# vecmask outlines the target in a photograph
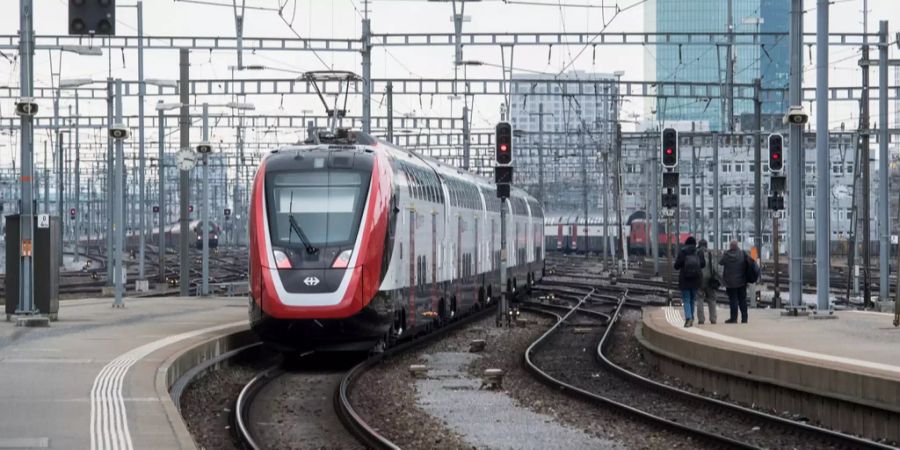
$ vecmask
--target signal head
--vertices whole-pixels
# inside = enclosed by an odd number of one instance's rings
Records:
[[[676,167],[678,163],[678,135],[677,130],[670,128],[665,128],[662,132],[662,154],[661,159],[663,167],[670,168]]]
[[[495,138],[496,146],[496,150],[495,154],[497,163],[503,165],[507,165],[511,163],[512,159],[512,149],[513,145],[512,138],[513,134],[511,125],[507,122],[499,122],[496,127],[496,134]]]
[[[783,136],[779,134],[773,134],[768,137],[769,155],[769,165],[770,171],[777,172],[782,171],[784,166],[783,143]]]

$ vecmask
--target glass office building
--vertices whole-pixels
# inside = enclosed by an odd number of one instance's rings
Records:
[[[648,75],[660,81],[725,83],[727,70],[727,39],[723,36],[719,45],[666,45],[649,48],[646,56]],[[649,31],[678,33],[683,32],[726,32],[728,20],[728,0],[652,0],[646,9],[645,26]],[[755,78],[762,78],[763,88],[786,87],[789,73],[789,38],[784,37],[762,39],[761,45],[747,45],[749,37],[735,38],[738,44],[734,46],[734,79],[736,83],[751,84]],[[785,0],[731,0],[734,29],[737,33],[789,31],[789,2]],[[711,130],[726,129],[725,104],[721,99],[692,98],[688,99],[660,98],[653,107],[660,121],[707,121]],[[753,112],[752,100],[735,101],[734,116]],[[763,113],[777,113],[785,111],[782,100],[763,104]]]

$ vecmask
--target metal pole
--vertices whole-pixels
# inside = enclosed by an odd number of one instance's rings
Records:
[[[772,238],[773,246],[774,272],[774,289],[773,300],[774,308],[779,309],[781,308],[780,286],[780,275],[779,252],[778,243],[779,236],[778,223],[778,219],[777,215],[773,214]]]
[[[817,196],[815,213],[817,312],[829,311],[830,265],[831,220],[830,201],[830,167],[828,117],[828,68],[829,54],[828,37],[829,27],[828,23],[830,0],[817,0],[817,18],[816,95],[817,99],[816,106],[816,192]]]
[[[862,87],[860,123],[860,136],[859,140],[862,169],[862,185],[863,230],[862,235],[863,255],[862,259],[863,283],[863,294],[864,308],[869,308],[871,304],[871,281],[870,277],[871,237],[871,168],[870,145],[870,103],[869,86],[870,82],[869,45],[864,45],[862,55]],[[867,43],[867,35],[863,34],[864,44]]]
[[[509,294],[507,287],[507,210],[507,198],[501,198],[501,240],[500,263],[500,281],[501,301],[498,309],[497,326],[501,326],[504,315],[508,323],[509,320],[508,310]]]
[[[790,145],[788,161],[789,175],[789,191],[790,195],[788,209],[790,220],[788,233],[790,249],[789,254],[790,306],[798,309],[802,303],[802,280],[803,244],[805,237],[803,197],[805,195],[803,178],[804,174],[802,125],[792,124],[790,128]],[[802,70],[803,0],[792,0],[791,13],[790,48],[790,77],[789,94],[791,106],[800,106],[802,102]]]
[[[113,141],[111,136],[107,135],[107,155],[106,178],[106,202],[105,207],[106,225],[105,230],[107,235],[106,237],[107,275],[106,286],[113,286],[113,243],[114,235],[112,231],[113,209],[113,196],[112,191],[113,179],[112,175],[113,163]],[[107,77],[108,103],[108,119],[107,124],[110,125],[114,123],[114,113],[113,80]]]
[[[727,57],[726,68],[726,83],[727,87],[726,98],[726,107],[727,121],[725,130],[730,131],[734,131],[734,33],[733,0],[727,0],[727,22],[728,44],[726,53]]]
[[[672,241],[674,240],[672,234],[672,225],[671,214],[667,213],[666,222],[666,227],[667,253],[666,258],[667,276],[666,285],[668,301],[670,305],[673,299],[672,292],[673,276],[672,253]],[[668,212],[673,211],[669,209]]]
[[[166,270],[165,266],[166,260],[166,201],[165,197],[166,191],[165,150],[165,117],[163,109],[158,111],[159,140],[158,145],[159,149],[158,156],[158,191],[159,198],[158,205],[159,209],[158,216],[158,251],[159,283],[166,283]]]
[[[754,115],[755,127],[754,154],[754,246],[756,249],[758,261],[761,265],[762,259],[762,220],[763,214],[762,207],[762,152],[761,148],[762,144],[762,126],[761,119],[762,115],[761,86],[761,79],[757,78],[754,81]]]
[[[63,234],[64,224],[64,205],[63,201],[64,191],[64,148],[62,134],[57,127],[57,158],[56,197],[57,213],[60,221],[59,232],[59,239],[60,250],[58,253],[57,263],[60,268],[63,264],[63,250],[65,247],[65,242]]]
[[[538,172],[539,194],[539,200],[542,208],[544,208],[545,203],[544,188],[544,173],[543,150],[543,141],[544,137],[543,130],[543,102],[539,103],[538,136]]]
[[[648,219],[649,227],[645,225],[645,232],[650,228],[650,233],[651,251],[653,256],[654,272],[654,276],[660,276],[659,257],[659,244],[658,240],[659,234],[659,219],[660,188],[659,161],[657,156],[658,152],[654,151],[654,147],[659,148],[659,145],[655,146],[651,146],[651,161],[652,181],[651,183],[653,192],[651,200],[652,205],[651,210],[652,214],[648,214]]]
[[[719,136],[717,132],[712,132],[713,150],[713,199],[714,221],[713,225],[714,229],[714,237],[715,243],[712,249],[721,250],[722,243],[721,230],[722,232],[721,213],[720,203],[721,197],[719,177],[720,168],[719,161]]]
[[[50,172],[48,155],[47,151],[48,143],[45,139],[43,145],[43,167],[41,179],[43,183],[42,213],[49,214],[49,176]]]
[[[362,96],[363,132],[367,133],[371,133],[371,89],[372,85],[371,74],[371,42],[370,21],[368,18],[368,9],[366,9],[366,17],[362,21],[362,73],[363,92]]]
[[[393,144],[394,139],[393,118],[393,88],[392,81],[388,81],[386,88],[387,106],[387,140]]]
[[[692,170],[691,179],[691,207],[689,221],[690,233],[693,235],[697,233],[697,213],[697,186],[696,182],[697,174],[697,167],[698,163],[697,148],[692,146],[691,172]]]
[[[584,216],[584,227],[585,225],[584,239],[585,245],[584,244],[585,258],[589,257],[590,250],[589,245],[589,219],[588,196],[587,162],[586,151],[584,144],[584,130],[582,129],[579,133],[579,145],[581,150],[582,168],[582,197]]]
[[[188,296],[190,285],[190,267],[189,242],[188,237],[190,233],[189,224],[189,213],[188,208],[190,200],[190,171],[180,170],[179,188],[180,210],[179,218],[180,226],[180,263],[179,286],[181,296]],[[190,131],[191,123],[189,113],[189,49],[182,48],[179,55],[180,63],[180,102],[181,102],[179,123],[180,131],[180,150],[184,151],[190,149]]]
[[[123,258],[124,246],[124,208],[125,204],[124,197],[124,143],[122,139],[116,139],[115,145],[116,149],[113,199],[113,224],[111,229],[115,236],[115,243],[113,251],[113,256],[115,264],[114,272],[115,296],[113,307],[124,307],[123,297],[124,285]],[[121,123],[123,114],[122,95],[122,79],[115,79],[115,123]]]
[[[888,21],[879,21],[879,28],[879,169],[878,210],[878,221],[880,238],[879,255],[879,301],[889,301],[889,281],[890,267],[889,263],[890,249],[889,185],[889,152],[888,148],[890,137],[889,133],[888,98]]]
[[[137,208],[139,219],[139,249],[138,280],[145,280],[145,260],[146,205],[145,188],[145,157],[144,112],[145,90],[143,59],[144,44],[143,33],[143,10],[142,1],[138,0],[137,5],[138,45],[138,125],[139,177],[138,183],[139,197]]]
[[[209,168],[208,153],[203,153],[203,190],[202,194],[203,198],[201,225],[202,239],[202,283],[201,296],[209,296],[209,245],[208,241],[209,237]],[[203,103],[203,142],[208,141],[208,103]]]
[[[79,111],[78,92],[76,89],[75,94],[75,118],[76,126],[73,131],[74,135],[75,148],[74,187],[74,206],[76,213],[74,220],[74,259],[77,263],[80,259],[79,252],[79,248],[81,224],[81,217],[82,213],[80,200],[81,196],[80,173],[80,161],[79,120]]]
[[[470,132],[468,120],[468,107],[464,105],[462,109],[463,143],[463,157],[462,166],[464,170],[468,171],[470,168]]]
[[[612,265],[609,259],[611,251],[611,238],[609,230],[609,212],[608,203],[609,187],[608,185],[610,176],[608,162],[608,151],[602,151],[603,174],[602,181],[603,185],[602,190],[602,201],[603,209],[602,213],[603,239],[603,257],[604,265],[607,270],[612,270]]]
[[[614,192],[616,204],[617,224],[618,235],[617,239],[618,247],[621,257],[620,261],[621,265],[620,269],[620,273],[624,273],[627,268],[628,258],[624,233],[623,214],[622,187],[622,154],[621,131],[621,126],[617,121],[614,125],[615,129],[615,140],[616,144],[615,149],[615,174],[616,172]],[[616,113],[616,120],[618,120],[618,113]]]
[[[705,171],[702,164],[698,160],[698,164],[701,164],[700,179],[700,191],[701,189],[700,198],[700,209],[699,220],[700,234],[703,238],[708,239],[706,232],[706,225],[707,217],[705,207],[706,188],[705,183]],[[715,249],[715,247],[713,246],[710,248]]]
[[[34,190],[33,181],[34,172],[33,165],[34,140],[33,115],[21,115],[21,169],[20,184],[21,194],[19,232],[20,236],[19,283],[19,302],[16,314],[37,314],[33,299],[33,265],[32,252],[34,204],[33,199]],[[32,0],[20,0],[20,39],[19,48],[20,70],[20,87],[23,99],[33,97],[33,55],[34,51],[33,18],[33,5]]]

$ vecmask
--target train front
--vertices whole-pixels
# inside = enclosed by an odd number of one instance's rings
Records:
[[[264,341],[294,350],[323,349],[357,350],[370,347],[386,334],[392,319],[388,300],[379,290],[388,262],[385,256],[390,198],[392,191],[391,168],[386,156],[371,145],[323,145],[299,146],[274,152],[263,160],[254,180],[250,211],[250,242],[251,326]]]

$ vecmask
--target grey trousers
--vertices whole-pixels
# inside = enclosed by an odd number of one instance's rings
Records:
[[[716,304],[716,290],[707,288],[708,289],[700,289],[700,301],[695,302],[697,311],[696,316],[698,323],[705,323],[704,303],[708,306],[709,310],[710,323],[714,323],[717,321]]]

